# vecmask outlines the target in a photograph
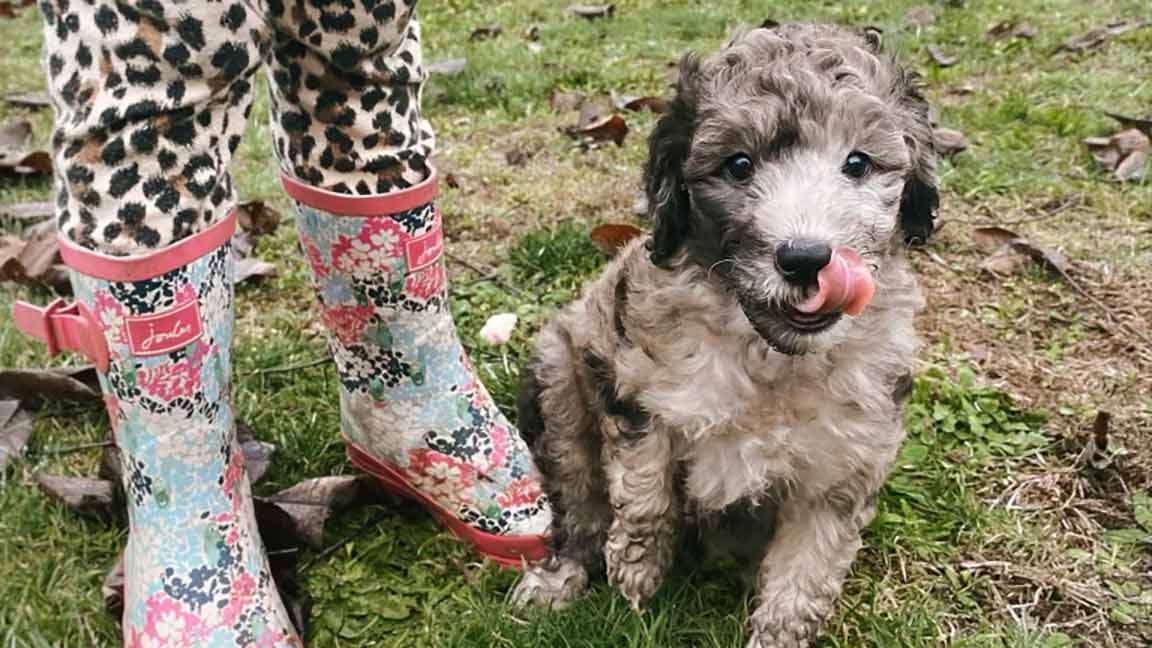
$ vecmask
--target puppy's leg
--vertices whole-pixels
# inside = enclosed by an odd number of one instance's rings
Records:
[[[605,448],[605,465],[614,517],[605,546],[605,559],[609,581],[622,593],[635,609],[658,589],[672,560],[678,537],[680,510],[674,482],[674,471],[671,438],[658,430],[652,430],[643,436],[631,439],[609,436],[612,440]]]
[[[758,603],[750,619],[752,637],[747,648],[804,648],[814,639],[819,627],[832,610],[844,579],[861,545],[860,531],[871,519],[875,510],[874,497],[858,502],[801,499],[785,500],[781,506],[777,529],[761,565],[758,577]]]
[[[602,566],[602,547],[612,517],[601,462],[601,441],[593,412],[571,372],[573,367],[567,345],[555,343],[544,346],[545,357],[528,365],[522,376],[519,405],[521,431],[531,440],[535,459],[544,477],[544,485],[553,507],[551,554],[548,558],[530,565],[512,591],[511,602],[516,606],[536,605],[552,608],[562,608],[587,587],[590,573],[600,573]],[[551,330],[546,330],[542,340],[549,343]]]

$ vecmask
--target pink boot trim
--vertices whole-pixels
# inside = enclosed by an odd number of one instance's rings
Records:
[[[504,567],[519,569],[527,563],[545,558],[548,553],[546,535],[527,535],[507,536],[485,533],[460,520],[410,483],[399,469],[376,458],[351,440],[345,438],[346,451],[350,461],[356,467],[374,477],[388,491],[418,502],[433,515],[459,539],[472,545],[476,551]]]

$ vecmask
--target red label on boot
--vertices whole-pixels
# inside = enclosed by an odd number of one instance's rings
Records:
[[[439,260],[443,252],[443,240],[439,214],[437,212],[432,230],[425,234],[409,239],[405,243],[405,255],[408,272],[415,272],[431,265]]]
[[[202,334],[201,322],[197,301],[192,301],[161,312],[145,316],[124,318],[130,353],[135,355],[144,356],[164,354],[180,348],[200,338]]]

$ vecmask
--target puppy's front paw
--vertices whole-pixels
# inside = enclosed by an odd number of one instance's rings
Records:
[[[613,531],[609,535],[605,548],[605,558],[608,580],[629,602],[633,609],[639,610],[641,603],[651,597],[657,590],[661,584],[671,559],[672,540],[651,535],[636,537]]]
[[[513,589],[510,598],[512,604],[518,607],[525,607],[532,605],[554,609],[559,609],[565,606],[588,586],[588,577],[585,568],[575,561],[557,557],[553,557],[544,562],[530,566],[524,573]]]
[[[820,621],[798,615],[789,615],[760,608],[750,616],[751,638],[746,648],[807,648],[814,638]]]

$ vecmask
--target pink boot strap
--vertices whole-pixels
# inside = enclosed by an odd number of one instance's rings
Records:
[[[108,346],[98,324],[83,305],[77,302],[66,304],[64,298],[58,298],[45,307],[41,308],[25,302],[17,302],[12,309],[13,320],[19,330],[28,335],[44,342],[50,355],[54,355],[63,350],[78,351],[96,364],[97,368],[102,372],[107,370],[109,359]]]

